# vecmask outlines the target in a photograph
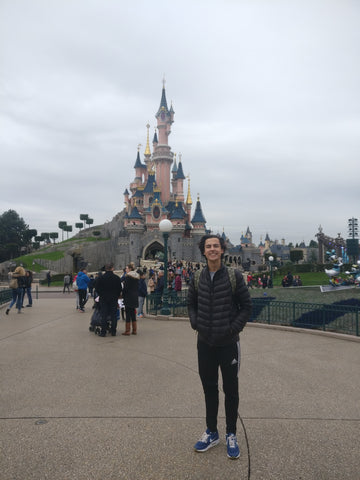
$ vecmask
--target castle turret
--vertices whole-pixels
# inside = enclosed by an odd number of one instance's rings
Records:
[[[156,181],[161,190],[161,201],[166,205],[170,198],[170,168],[173,161],[173,154],[168,144],[168,137],[171,131],[171,124],[173,123],[174,111],[169,111],[167,105],[165,90],[165,86],[163,85],[161,101],[160,106],[155,116],[157,120],[157,127],[159,134],[159,143],[154,147],[153,159],[156,169]]]

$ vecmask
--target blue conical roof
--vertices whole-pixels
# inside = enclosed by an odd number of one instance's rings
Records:
[[[196,207],[194,215],[192,221],[192,223],[206,223],[206,220],[202,212],[200,200],[198,200],[196,204]]]
[[[185,179],[185,175],[184,175],[182,166],[182,162],[180,161],[178,165],[177,173],[176,175],[176,179]]]
[[[137,155],[136,161],[134,167],[135,168],[140,168],[142,167],[142,163],[141,163],[139,151],[138,150]]]
[[[134,206],[131,212],[131,213],[128,218],[131,219],[142,219],[142,217],[139,212],[136,206]]]
[[[143,193],[153,193],[154,187],[156,187],[156,185],[155,174],[149,174],[148,177],[146,185],[143,191]]]

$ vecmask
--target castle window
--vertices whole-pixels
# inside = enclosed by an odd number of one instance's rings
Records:
[[[153,216],[156,220],[157,219],[160,217],[160,210],[158,206],[155,206],[153,209]]]

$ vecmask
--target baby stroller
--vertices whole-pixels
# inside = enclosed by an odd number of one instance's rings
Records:
[[[102,317],[99,303],[95,302],[93,307],[94,311],[91,318],[91,322],[89,327],[89,331],[93,332],[97,335],[101,334]],[[107,332],[111,332],[111,319],[109,316],[107,319]],[[117,318],[119,318],[119,310],[118,308],[117,314]]]
[[[94,311],[91,317],[91,323],[90,321],[89,331],[93,332],[98,335],[101,331],[101,328],[102,318],[100,310],[100,306],[98,303],[94,303],[93,307]]]

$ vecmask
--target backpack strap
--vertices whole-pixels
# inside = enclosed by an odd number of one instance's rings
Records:
[[[198,291],[199,279],[200,278],[201,270],[199,269],[195,271],[194,278],[194,283],[196,293]]]
[[[228,273],[231,285],[232,291],[232,295],[234,295],[236,290],[236,279],[235,270],[233,269],[227,268]]]

